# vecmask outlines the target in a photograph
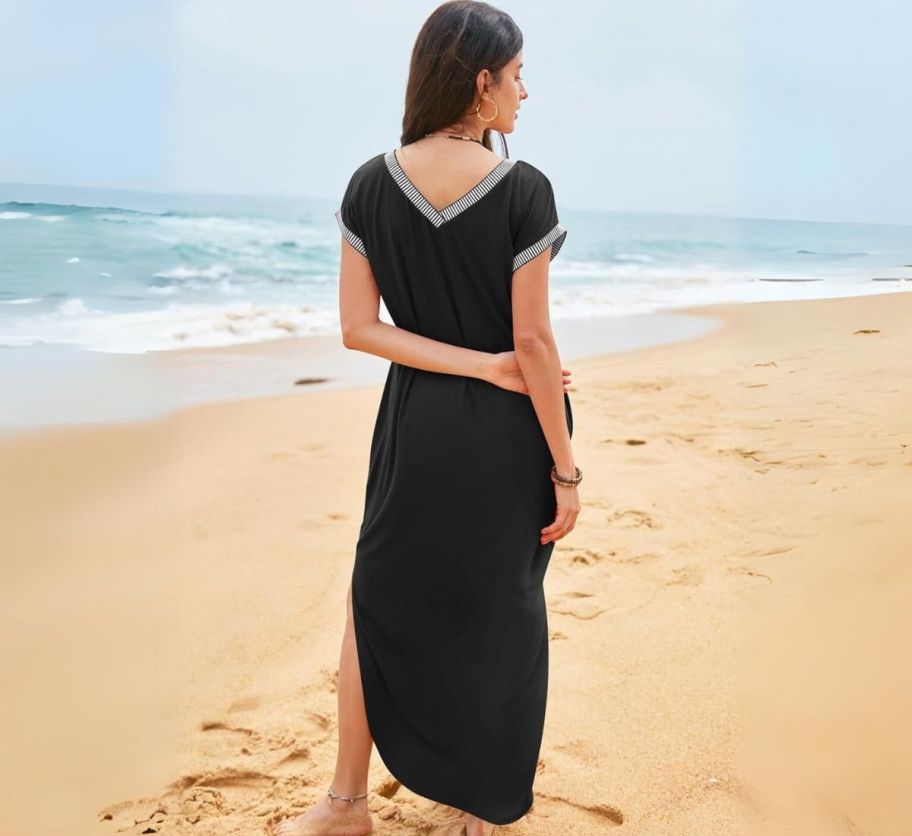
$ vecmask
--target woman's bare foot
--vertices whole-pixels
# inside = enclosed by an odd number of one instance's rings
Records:
[[[463,817],[466,827],[466,836],[491,836],[497,826],[467,812],[463,812]]]
[[[372,832],[372,819],[369,812],[366,799],[361,799],[351,802],[336,800],[331,803],[329,796],[325,796],[309,810],[296,817],[286,819],[279,823],[273,831],[276,836],[365,836]]]

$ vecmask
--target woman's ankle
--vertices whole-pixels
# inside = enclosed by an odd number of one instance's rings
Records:
[[[328,793],[324,800],[335,813],[346,814],[346,813],[367,814],[369,811],[368,798],[366,797],[349,800],[341,798],[331,798]],[[349,798],[356,796],[361,796],[366,794],[365,789],[358,792],[340,792],[333,789],[332,791],[338,796],[345,796]]]

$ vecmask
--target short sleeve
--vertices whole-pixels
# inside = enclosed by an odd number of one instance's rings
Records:
[[[364,244],[357,204],[357,189],[356,176],[353,175],[350,179],[343,196],[340,208],[334,213],[342,236],[359,252],[367,258],[367,252]]]
[[[550,247],[551,251],[549,260],[553,260],[564,243],[567,231],[559,222],[552,185],[546,175],[530,165],[526,165],[526,170],[522,173],[529,176],[519,194],[519,205],[514,214],[512,235],[514,256],[512,268],[514,272],[526,263]]]

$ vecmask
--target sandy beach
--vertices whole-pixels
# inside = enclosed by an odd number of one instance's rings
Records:
[[[864,297],[712,306],[683,312],[721,318],[723,328],[687,341],[572,361],[575,457],[585,473],[579,526],[555,548],[546,583],[551,638],[549,703],[533,810],[503,834],[597,834],[617,830],[631,836],[835,835],[882,836],[911,832],[912,670],[907,645],[912,625],[912,293]],[[14,835],[146,833],[250,836],[324,795],[335,762],[335,676],[380,383],[362,387],[193,405],[152,421],[38,428],[0,440],[0,529],[3,533],[3,719],[7,729],[0,779],[6,791],[0,833]],[[459,833],[457,812],[416,796],[392,778],[375,752],[369,786],[377,834]]]

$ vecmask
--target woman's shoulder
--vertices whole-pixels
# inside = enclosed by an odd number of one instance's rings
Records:
[[[518,159],[513,163],[517,169],[517,174],[521,174],[520,179],[527,183],[546,182],[550,184],[550,180],[543,170],[527,160],[522,159]]]
[[[538,175],[543,173],[539,168],[529,161],[521,158],[520,158],[513,161],[518,170],[523,171],[530,176]]]
[[[352,201],[366,198],[366,197],[376,192],[376,185],[380,180],[381,166],[384,166],[384,153],[378,153],[358,164],[350,172],[347,181],[344,200]]]
[[[515,198],[515,205],[522,206],[532,201],[553,196],[553,189],[551,181],[542,169],[530,162],[522,159],[518,159],[514,162],[513,181],[513,190]]]
[[[381,152],[372,156],[356,166],[352,172],[351,179],[354,182],[360,182],[377,176],[385,166],[385,152]]]

